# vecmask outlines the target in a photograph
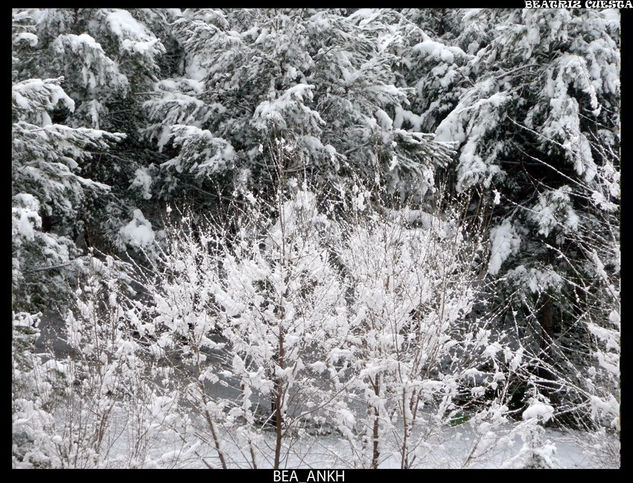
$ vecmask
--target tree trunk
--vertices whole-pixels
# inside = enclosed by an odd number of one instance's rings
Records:
[[[378,462],[380,454],[379,441],[379,412],[378,408],[374,407],[374,416],[372,437],[373,439],[372,466],[373,470],[378,468]],[[378,375],[376,375],[376,381],[374,387],[374,389],[376,396],[380,396],[380,380]]]
[[[547,293],[543,310],[541,322],[542,333],[541,336],[541,349],[545,351],[549,356],[549,347],[553,338],[553,303],[550,295]]]
[[[276,440],[275,447],[274,468],[279,469],[282,440],[282,414],[283,392],[283,382],[282,378],[276,378],[274,388],[273,410],[275,419],[275,426]],[[284,369],[284,357],[285,353],[284,348],[284,341],[283,332],[280,326],[278,344],[278,357],[279,355],[278,363],[280,368]]]
[[[551,347],[554,335],[553,322],[554,305],[550,295],[546,294],[540,322],[541,328],[540,343],[542,363],[538,365],[537,375],[542,381],[541,383],[543,392],[555,405],[558,400],[556,393],[556,389],[560,387],[556,382],[558,377],[548,368],[554,364]]]

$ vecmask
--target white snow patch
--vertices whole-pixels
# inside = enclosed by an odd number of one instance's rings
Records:
[[[548,421],[553,416],[554,412],[554,408],[548,404],[538,401],[531,404],[522,414],[522,419],[525,420],[534,419],[538,419],[544,422]]]
[[[147,200],[152,198],[151,191],[152,177],[147,168],[138,168],[135,172],[135,177],[130,186],[131,187],[140,189],[142,193],[143,198]]]
[[[492,229],[490,234],[491,246],[491,253],[488,268],[488,273],[495,276],[499,271],[504,261],[511,255],[515,254],[519,249],[521,240],[510,220],[505,220],[502,224]]]
[[[121,228],[119,233],[124,242],[130,245],[140,247],[146,246],[154,241],[155,235],[150,222],[147,220],[139,209],[135,209],[133,212],[133,219],[128,224]]]

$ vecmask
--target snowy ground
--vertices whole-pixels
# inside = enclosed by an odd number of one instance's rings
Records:
[[[519,435],[512,437],[508,442],[495,445],[486,452],[473,451],[478,435],[466,424],[454,428],[447,427],[443,432],[428,440],[420,452],[415,468],[459,469],[464,468],[501,468],[521,450],[523,443]],[[126,445],[124,436],[110,448],[109,467],[210,468],[219,468],[220,464],[212,444],[205,432],[192,432],[184,437],[157,433],[148,447],[145,462],[131,461],[126,454]],[[347,442],[333,435],[314,437],[307,437],[291,443],[283,449],[281,468],[359,468],[359,462]],[[614,439],[609,442],[613,452],[609,455],[594,451],[587,435],[579,431],[564,431],[545,429],[544,439],[556,446],[554,458],[555,468],[580,469],[619,467],[619,442]],[[223,447],[229,468],[250,468],[250,454],[243,444],[233,443],[231,434],[223,433]],[[274,432],[263,431],[255,450],[258,468],[273,468],[274,441]],[[383,453],[379,468],[400,468],[400,455]],[[513,428],[509,425],[502,430],[506,434]]]
[[[196,426],[178,431],[166,431],[158,425],[149,429],[150,436],[144,440],[146,445],[132,457],[130,448],[135,446],[135,437],[124,416],[120,413],[114,420],[109,442],[104,445],[103,463],[105,467],[125,468],[136,467],[179,468],[197,468],[220,467],[216,451],[203,422]],[[468,422],[454,427],[446,427],[433,437],[429,438],[419,452],[415,468],[501,468],[522,450],[523,442],[519,434],[514,435],[504,442],[493,444],[488,451],[482,452],[477,433]],[[307,435],[296,441],[290,441],[282,454],[281,466],[285,468],[356,468],[361,466],[357,456],[353,453],[348,442],[334,435],[318,436]],[[607,445],[612,451],[605,454],[604,443],[599,450],[588,434],[580,431],[563,431],[546,428],[543,440],[555,445],[554,463],[557,468],[581,469],[613,467],[619,467],[619,443],[614,437]],[[222,439],[228,466],[232,468],[251,468],[251,455],[244,445],[236,442],[234,434],[223,432]],[[273,431],[261,431],[259,440],[254,446],[258,468],[272,468],[275,438]],[[400,468],[400,455],[383,452],[379,468]],[[217,384],[210,388],[215,395],[227,398],[235,397],[234,391]],[[510,434],[514,426],[509,424],[500,429],[498,437]],[[58,347],[54,347],[59,356],[67,350],[57,336]],[[54,333],[56,328],[54,320],[44,328]]]

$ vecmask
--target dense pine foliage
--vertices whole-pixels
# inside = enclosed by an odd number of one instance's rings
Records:
[[[309,464],[316,448],[329,455],[324,466],[373,467],[484,466],[491,453],[519,438],[520,448],[500,464],[510,467],[556,467],[556,451],[544,428],[568,431],[589,444],[601,465],[619,466],[620,390],[620,21],[617,11],[582,9],[139,9],[77,8],[12,10],[12,169],[13,463],[15,467],[286,467]],[[463,426],[473,432],[463,459],[455,460],[440,451]]]

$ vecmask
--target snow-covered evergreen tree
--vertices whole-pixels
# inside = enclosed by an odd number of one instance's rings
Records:
[[[466,28],[455,40],[473,56],[461,70],[471,85],[461,89],[459,104],[436,126],[437,139],[459,143],[456,186],[459,191],[477,185],[482,191],[482,202],[491,212],[491,252],[488,273],[503,280],[507,288],[502,297],[514,292],[519,297],[513,309],[521,313],[524,328],[535,343],[531,350],[549,361],[548,367],[537,369],[545,390],[555,398],[565,398],[560,384],[548,385],[550,379],[570,377],[575,385],[584,383],[576,378],[577,371],[589,360],[592,344],[588,339],[592,326],[618,328],[609,320],[611,312],[620,313],[617,298],[598,296],[588,288],[595,276],[592,272],[594,249],[604,253],[610,285],[615,289],[619,270],[619,235],[614,223],[605,220],[617,216],[619,203],[619,123],[617,114],[619,94],[619,25],[615,11],[524,10],[464,12],[463,18]],[[596,303],[605,309],[601,314],[586,318]],[[584,362],[574,356],[580,348]],[[475,32],[496,32],[480,36]]]
[[[14,84],[12,94],[13,122],[12,131],[12,193],[13,275],[14,303],[19,307],[31,310],[38,307],[52,309],[56,302],[68,304],[69,298],[58,299],[68,285],[67,275],[80,266],[82,253],[75,241],[78,236],[74,222],[80,216],[85,202],[108,191],[109,186],[81,176],[82,165],[97,152],[106,150],[122,139],[124,135],[86,128],[75,128],[51,122],[51,113],[58,108],[74,109],[75,104],[60,86],[60,79],[29,79]]]
[[[185,51],[183,76],[156,83],[153,97],[144,104],[153,123],[146,132],[163,148],[173,139],[173,145],[189,152],[185,165],[175,157],[162,165],[174,174],[168,189],[173,190],[176,183],[192,184],[203,192],[216,192],[216,196],[230,190],[256,189],[265,193],[274,182],[274,169],[270,162],[271,140],[281,138],[295,146],[297,156],[288,170],[310,176],[310,180],[338,193],[354,178],[377,192],[383,190],[402,197],[415,196],[419,199],[433,184],[433,167],[448,163],[450,150],[421,131],[418,123],[403,129],[402,113],[408,104],[407,90],[392,67],[398,63],[408,33],[397,24],[402,18],[394,12],[364,11],[347,16],[335,11],[271,9],[255,10],[203,10],[185,10],[174,24],[174,34]]]
[[[140,107],[145,94],[163,69],[170,69],[168,63],[161,61],[167,50],[161,41],[170,42],[167,27],[169,20],[169,11],[79,8],[75,9],[14,9],[14,30],[19,31],[14,46],[14,80],[24,80],[30,78],[62,78],[61,86],[74,104],[74,109],[59,105],[53,116],[55,123],[77,128],[90,128],[126,134],[125,140],[91,158],[83,167],[83,176],[112,187],[109,194],[94,199],[84,207],[77,228],[88,245],[111,251],[125,249],[125,243],[119,236],[120,227],[128,221],[135,209],[144,209],[152,194],[146,187],[151,185],[152,158],[149,146],[144,145],[138,131],[147,123]],[[158,32],[158,38],[144,22]]]

